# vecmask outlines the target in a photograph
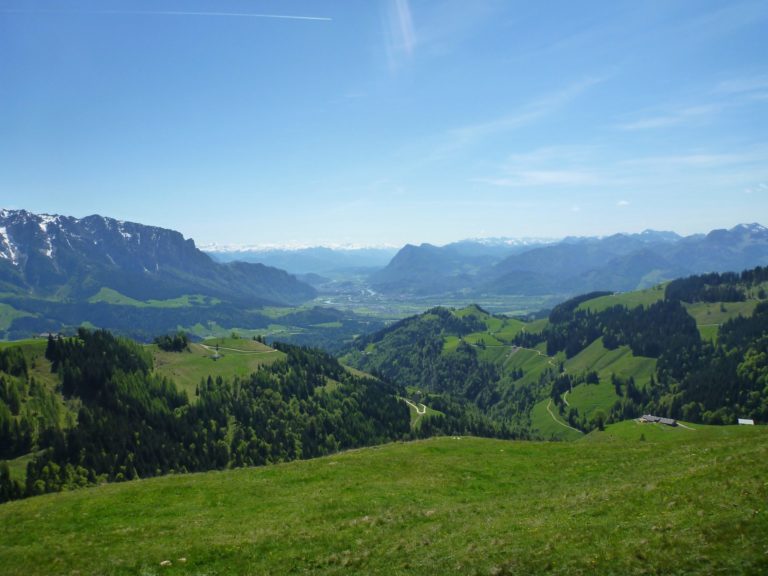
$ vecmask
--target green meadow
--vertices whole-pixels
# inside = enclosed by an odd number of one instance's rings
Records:
[[[88,299],[88,303],[103,303],[115,305],[120,305],[140,307],[167,308],[177,308],[195,306],[214,305],[222,302],[218,299],[200,295],[184,295],[173,299],[159,300],[152,299],[145,301],[141,301],[130,297],[110,288],[102,287],[99,291]]]
[[[702,302],[691,304],[685,304],[687,311],[696,321],[702,339],[712,341],[716,341],[719,328],[723,323],[740,316],[748,317],[752,315],[760,300],[747,300],[743,302],[718,302],[714,303]]]
[[[271,364],[285,355],[259,342],[250,339],[229,337],[231,338],[213,338],[197,343],[191,343],[187,352],[168,352],[161,350],[155,345],[149,346],[154,356],[156,373],[173,380],[180,389],[185,391],[190,399],[194,399],[196,387],[201,381],[209,376],[214,379],[218,377],[229,379],[236,376],[246,378],[263,364]]]
[[[621,305],[630,308],[634,308],[638,306],[643,306],[647,307],[664,298],[664,291],[665,285],[661,284],[648,289],[641,290],[630,292],[617,293],[592,299],[585,302],[579,305],[578,309],[587,309],[593,312],[600,312],[617,305]]]
[[[31,498],[0,505],[0,574],[324,574],[759,574],[768,572],[768,433],[764,427],[724,427],[666,428],[627,421],[572,443],[517,442],[472,438],[441,438],[362,449],[314,460],[257,468],[153,478]]]
[[[538,436],[544,439],[549,439],[567,441],[577,440],[585,435],[578,430],[568,427],[566,420],[558,414],[557,408],[549,398],[545,398],[535,404],[531,411],[531,418],[532,428]]]
[[[6,330],[12,326],[14,319],[25,317],[33,316],[33,314],[19,310],[8,304],[0,303],[0,331]]]
[[[604,347],[602,338],[599,338],[575,356],[565,363],[566,370],[571,373],[576,373],[591,370],[597,372],[601,380],[609,381],[612,374],[625,379],[632,376],[639,385],[647,384],[656,369],[656,360],[651,358],[634,356],[628,346],[621,346],[613,350],[609,350]]]

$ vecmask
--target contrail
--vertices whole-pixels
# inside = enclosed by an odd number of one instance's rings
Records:
[[[184,11],[142,11],[120,10],[57,10],[35,9],[0,9],[0,13],[13,14],[66,14],[111,15],[140,15],[163,16],[197,16],[220,17],[230,17],[276,19],[312,21],[332,21],[331,17],[294,15],[227,12],[206,12]]]

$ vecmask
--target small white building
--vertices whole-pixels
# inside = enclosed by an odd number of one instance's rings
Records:
[[[752,419],[748,419],[738,418],[738,424],[741,425],[754,425],[754,420]]]

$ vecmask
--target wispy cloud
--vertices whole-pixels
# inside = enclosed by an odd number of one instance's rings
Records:
[[[469,2],[465,0],[434,0],[418,3],[418,16],[414,34],[418,39],[418,49],[421,55],[438,58],[454,54],[464,49],[467,41],[480,34],[487,34],[489,22],[493,22],[503,4],[493,0],[485,0]]]
[[[669,127],[711,120],[717,116],[739,107],[748,106],[757,101],[765,100],[768,96],[768,75],[754,75],[727,79],[720,82],[706,92],[709,102],[689,104],[675,107],[661,108],[661,112],[647,115],[638,119],[620,124],[616,127],[621,130],[630,131],[638,131]]]
[[[677,155],[653,156],[626,160],[620,163],[626,166],[659,167],[679,168],[684,167],[714,167],[754,163],[764,161],[765,153],[759,152],[731,153],[727,154],[719,153],[696,153]]]
[[[168,16],[207,17],[224,17],[270,19],[316,21],[322,21],[326,22],[333,21],[331,17],[300,15],[252,13],[246,12],[175,11],[169,10],[82,10],[74,9],[70,10],[58,9],[0,9],[0,13],[9,14],[29,14],[92,15],[123,15]]]
[[[768,183],[762,182],[754,186],[747,187],[744,191],[746,194],[761,193],[768,193]]]
[[[734,105],[748,105],[768,99],[768,75],[760,75],[758,76],[750,76],[738,78],[733,78],[722,82],[715,88],[714,93],[724,97],[730,98]]]
[[[617,202],[617,206],[620,207],[625,207],[630,205],[630,202],[626,200],[621,200]]]
[[[429,156],[430,160],[441,159],[457,151],[477,144],[485,139],[494,135],[512,131],[544,118],[558,111],[592,87],[602,82],[603,78],[586,78],[540,98],[525,105],[512,113],[504,115],[482,122],[462,126],[450,129],[440,137],[441,144]]]
[[[411,58],[417,42],[413,24],[409,0],[389,0],[387,39],[387,52],[390,68],[393,70],[397,69],[404,58]]]
[[[737,94],[768,90],[768,75],[752,76],[737,78],[733,78],[720,82],[715,89],[715,93],[732,94]]]
[[[677,125],[697,119],[703,119],[713,115],[722,110],[723,106],[719,104],[706,105],[686,107],[669,113],[640,119],[635,121],[619,125],[620,130],[633,131],[661,128]]]
[[[751,1],[731,1],[688,22],[680,29],[680,34],[684,37],[703,39],[715,38],[734,33],[744,28],[761,26],[761,22],[768,17],[768,13],[765,9],[765,3],[761,0],[753,0]]]
[[[494,186],[515,188],[524,187],[553,186],[570,186],[592,184],[596,183],[600,180],[595,174],[587,172],[556,170],[541,170],[537,171],[523,171],[517,172],[508,177],[494,178],[479,178],[474,180],[478,182],[489,184]]]
[[[510,155],[502,166],[498,169],[499,175],[475,178],[472,181],[499,187],[516,188],[551,187],[577,187],[601,184],[605,182],[605,176],[594,169],[594,150],[590,147],[551,147],[538,149],[528,152]]]
[[[615,188],[616,194],[635,194],[639,192],[648,193],[653,190],[655,194],[678,193],[692,193],[720,197],[725,206],[736,200],[737,194],[745,198],[751,195],[756,200],[763,201],[768,194],[768,187],[762,189],[760,184],[768,182],[768,147],[751,146],[740,150],[725,152],[713,150],[692,150],[687,153],[651,156],[620,160],[611,168],[612,173],[619,174],[625,179],[628,185]]]

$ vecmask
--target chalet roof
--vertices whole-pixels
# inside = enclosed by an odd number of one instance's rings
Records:
[[[676,420],[669,418],[660,417],[648,414],[644,414],[646,415],[641,416],[640,420],[646,422],[659,423],[671,426],[677,426]]]

